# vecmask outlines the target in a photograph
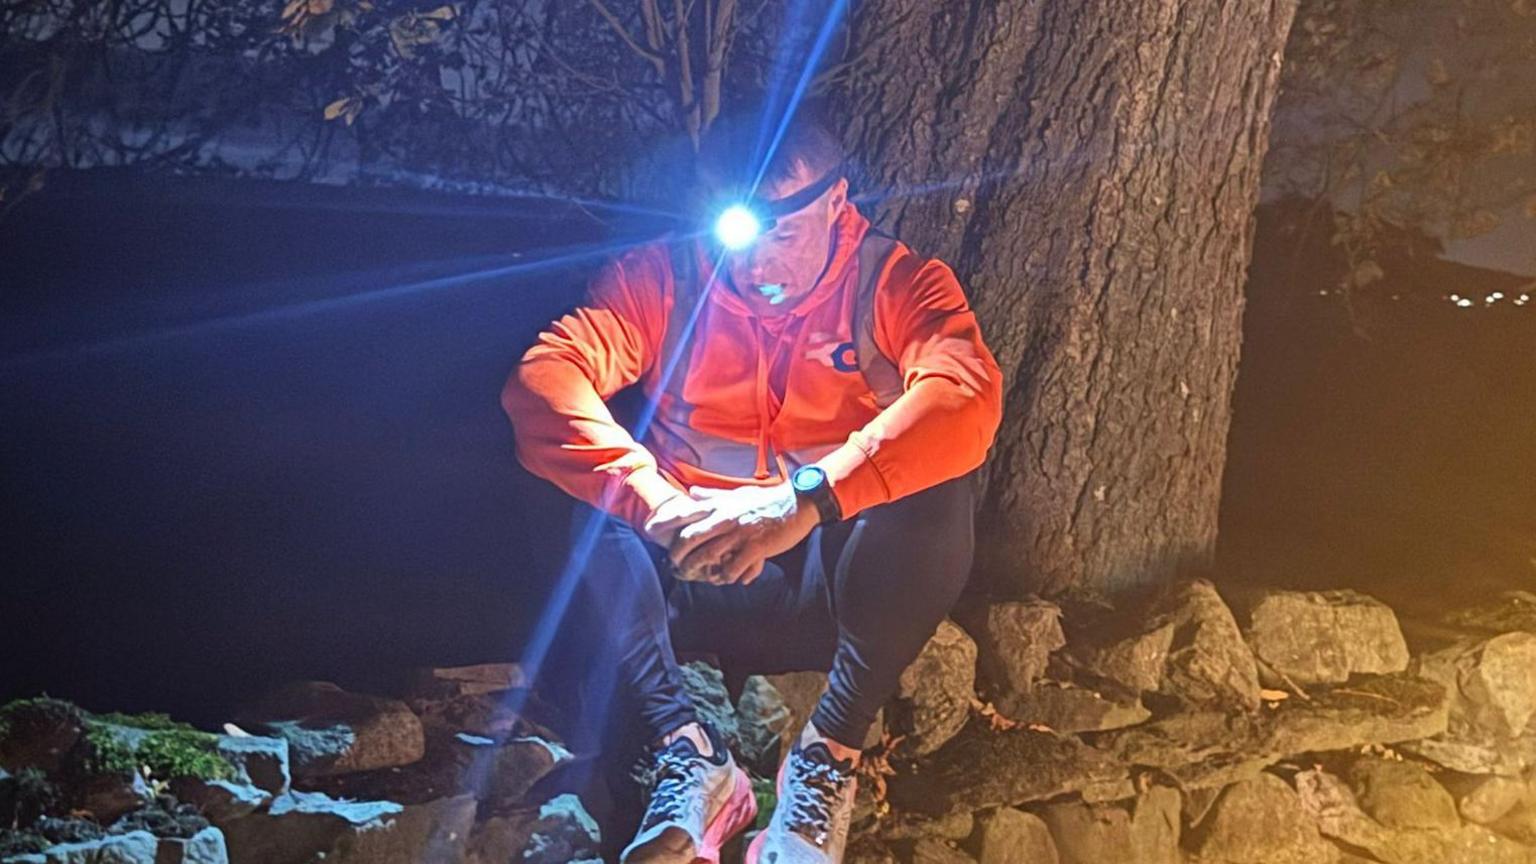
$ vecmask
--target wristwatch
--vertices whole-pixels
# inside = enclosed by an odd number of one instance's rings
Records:
[[[842,517],[840,506],[832,492],[827,474],[821,467],[814,465],[803,465],[791,474],[791,484],[797,496],[810,501],[816,509],[820,517],[820,525],[841,521]]]

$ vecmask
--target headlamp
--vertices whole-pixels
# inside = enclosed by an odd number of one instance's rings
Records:
[[[815,182],[787,197],[771,201],[745,196],[724,206],[716,212],[711,230],[714,240],[727,251],[736,252],[748,248],[764,234],[775,227],[779,219],[804,208],[822,196],[842,175],[839,167],[834,167]]]

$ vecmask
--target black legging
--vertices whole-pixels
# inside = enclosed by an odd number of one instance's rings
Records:
[[[603,515],[595,547],[583,566],[565,625],[564,651],[578,651],[585,711],[612,715],[637,710],[644,734],[653,740],[697,718],[684,689],[674,650],[715,654],[732,673],[761,674],[808,670],[829,671],[829,686],[811,718],[821,732],[847,746],[859,747],[881,706],[894,691],[900,676],[959,597],[974,555],[972,477],[968,475],[865,511],[850,520],[817,528],[796,548],[767,561],[760,577],[748,586],[719,586],[676,580],[666,575],[665,552],[619,520]],[[575,538],[598,512],[578,504],[572,524]]]

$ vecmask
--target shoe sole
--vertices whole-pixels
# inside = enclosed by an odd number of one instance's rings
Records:
[[[722,846],[756,820],[758,808],[756,798],[752,790],[750,780],[741,768],[736,767],[733,772],[733,789],[726,803],[706,827],[695,864],[720,864],[720,851]]]

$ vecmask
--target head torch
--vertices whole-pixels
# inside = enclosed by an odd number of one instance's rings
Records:
[[[779,219],[802,209],[821,197],[841,176],[841,170],[834,168],[810,185],[787,197],[771,201],[745,196],[724,206],[716,211],[710,230],[714,240],[727,251],[740,251],[749,247],[765,233],[773,229]]]

